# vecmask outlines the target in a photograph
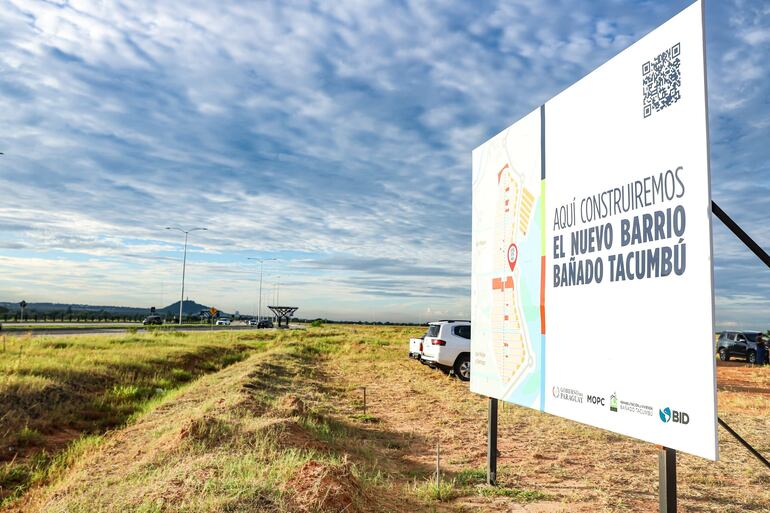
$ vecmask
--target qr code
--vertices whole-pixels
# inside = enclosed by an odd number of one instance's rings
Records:
[[[653,111],[657,112],[677,102],[681,97],[680,90],[681,82],[680,59],[680,43],[677,44],[661,53],[652,60],[644,63],[642,68],[643,78],[643,113],[645,118],[649,117]]]

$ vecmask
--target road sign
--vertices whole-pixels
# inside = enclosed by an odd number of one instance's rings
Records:
[[[215,307],[211,307],[209,311],[212,317],[215,317],[217,315],[218,311]]]
[[[698,1],[605,64],[473,151],[472,391],[711,459],[717,459],[715,375],[709,173],[702,6]]]

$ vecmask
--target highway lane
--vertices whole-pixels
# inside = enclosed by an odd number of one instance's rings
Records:
[[[23,327],[14,325],[10,330],[6,324],[0,331],[0,336],[24,336],[29,335],[34,337],[41,336],[86,335],[120,334],[128,333],[130,328],[136,328],[136,333],[145,333],[157,329],[163,332],[168,331],[181,331],[185,332],[206,331],[230,331],[259,330],[254,326],[242,324],[227,326],[210,326],[206,325],[194,326],[180,326],[166,325],[162,327],[145,327],[140,324],[109,325],[96,327],[92,325],[87,327],[74,325],[70,327],[58,327],[63,325],[57,323],[55,328],[48,328],[37,325],[32,329],[23,329]],[[302,325],[292,324],[289,329],[300,329]]]

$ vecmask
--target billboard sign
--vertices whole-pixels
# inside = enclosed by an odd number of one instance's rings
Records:
[[[472,391],[707,458],[717,459],[712,263],[708,145],[702,4],[698,1],[593,72],[473,151],[472,364]]]

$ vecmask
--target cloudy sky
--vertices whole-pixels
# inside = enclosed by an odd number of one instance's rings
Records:
[[[264,265],[264,300],[301,305],[300,315],[344,319],[419,320],[470,315],[470,151],[688,5],[688,1],[511,0],[499,2],[343,1],[48,1],[0,0],[0,190],[0,299],[161,307],[179,299],[182,234],[164,230],[165,225],[209,228],[191,235],[186,296],[228,311],[254,312],[257,303],[258,265],[246,257],[277,258]],[[714,199],[766,248],[770,248],[770,82],[770,3],[720,0],[707,5],[707,39]],[[769,328],[770,272],[725,229],[715,222],[717,325]]]

